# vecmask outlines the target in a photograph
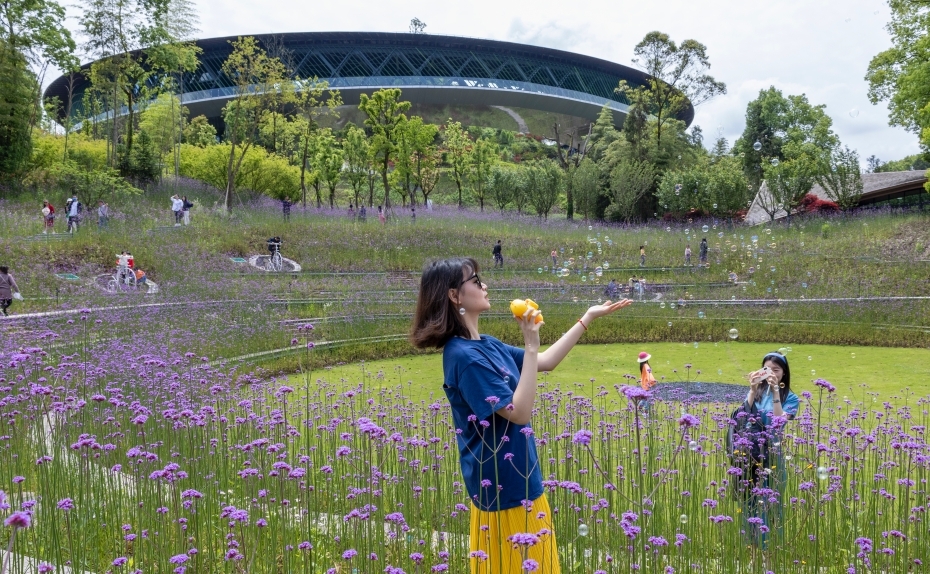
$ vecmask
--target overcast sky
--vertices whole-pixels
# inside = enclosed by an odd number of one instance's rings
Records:
[[[654,0],[647,2],[536,0],[532,2],[508,2],[499,0],[378,2],[370,0],[342,0],[331,2],[299,2],[295,0],[197,0],[202,37],[307,31],[407,31],[410,19],[416,17],[427,23],[426,32],[513,41],[566,50],[630,65],[634,47],[649,31],[660,30],[677,42],[692,38],[707,46],[714,78],[727,84],[727,94],[697,108],[695,123],[702,127],[708,147],[719,132],[731,142],[743,131],[746,104],[757,96],[760,89],[773,85],[787,95],[805,93],[813,104],[825,104],[842,142],[858,150],[862,160],[873,154],[886,161],[919,152],[916,135],[888,125],[886,105],[873,106],[868,100],[864,77],[870,58],[891,45],[885,27],[890,11],[883,0],[780,0],[773,2],[738,0]]]

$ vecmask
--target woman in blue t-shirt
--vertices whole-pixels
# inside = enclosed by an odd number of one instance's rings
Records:
[[[532,570],[523,566],[526,560],[535,561],[541,574],[560,574],[549,505],[544,494],[535,441],[530,423],[536,396],[537,372],[554,370],[581,337],[594,319],[607,315],[633,302],[628,300],[593,306],[555,343],[545,351],[540,351],[538,310],[530,308],[517,321],[524,339],[524,349],[504,344],[494,337],[479,334],[478,321],[480,314],[491,309],[486,285],[480,280],[478,263],[473,258],[456,258],[427,263],[422,275],[410,340],[418,348],[443,348],[444,390],[451,405],[464,481],[471,501],[471,572],[486,574],[502,574]]]
[[[799,407],[799,398],[791,389],[791,377],[787,357],[780,353],[772,352],[763,357],[762,368],[749,374],[750,390],[747,395],[746,405],[750,410],[753,406],[761,415],[765,426],[768,444],[766,462],[754,481],[754,486],[744,503],[744,530],[752,542],[763,549],[767,549],[769,536],[773,533],[780,534],[782,530],[782,498],[787,477],[786,464],[782,443],[783,429],[781,424],[776,424],[775,417],[781,417],[792,421],[797,415]]]

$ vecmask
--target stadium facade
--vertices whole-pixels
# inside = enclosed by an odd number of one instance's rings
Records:
[[[614,91],[621,79],[636,87],[645,84],[650,77],[638,70],[600,59],[559,50],[507,42],[425,34],[350,32],[310,32],[253,36],[267,49],[273,46],[286,50],[296,78],[317,77],[340,91],[346,105],[357,104],[361,93],[370,93],[381,88],[401,88],[404,99],[415,103],[448,105],[513,106],[565,114],[593,120],[606,103],[612,110],[615,124],[620,127],[627,114],[629,101]],[[237,37],[223,37],[195,41],[203,51],[198,70],[183,75],[181,99],[192,117],[203,114],[218,124],[223,106],[232,97],[233,89],[220,67],[232,51],[231,42]],[[91,85],[82,73],[71,80],[73,113],[80,113],[83,94]],[[45,98],[57,97],[61,103],[68,102],[69,77],[61,76],[45,90]],[[688,125],[693,119],[695,110],[689,105],[678,117]],[[63,106],[58,119],[65,119]]]

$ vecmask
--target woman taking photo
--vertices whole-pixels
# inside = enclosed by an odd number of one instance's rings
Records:
[[[781,501],[787,476],[783,449],[781,445],[782,425],[776,424],[775,417],[782,417],[792,421],[798,413],[799,397],[791,391],[790,369],[787,358],[782,353],[772,352],[763,357],[761,368],[749,374],[750,389],[745,404],[736,412],[745,411],[748,415],[741,420],[749,420],[758,416],[758,432],[750,433],[758,436],[747,437],[758,443],[758,437],[764,438],[764,446],[759,453],[754,453],[755,463],[744,469],[749,473],[744,506],[744,528],[754,544],[764,550],[767,545],[769,533],[781,531]],[[773,501],[770,495],[758,494],[768,490],[778,491],[777,499]]]
[[[423,271],[410,340],[418,348],[443,348],[444,391],[450,403],[456,432],[463,478],[471,501],[470,558],[472,574],[503,574],[533,571],[543,574],[558,574],[560,570],[549,505],[544,494],[535,441],[530,425],[536,396],[538,372],[554,370],[595,320],[632,303],[628,300],[593,306],[551,347],[541,352],[539,330],[544,323],[536,321],[539,311],[531,307],[516,320],[523,335],[524,349],[513,347],[478,331],[478,316],[491,308],[486,285],[480,280],[478,263],[469,257],[429,262]]]

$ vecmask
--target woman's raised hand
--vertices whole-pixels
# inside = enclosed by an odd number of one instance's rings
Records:
[[[593,319],[608,315],[624,307],[631,305],[633,301],[629,299],[623,299],[614,303],[608,300],[602,304],[593,306],[588,309],[586,313],[591,319]]]
[[[536,318],[540,315],[540,310],[530,307],[523,313],[522,317],[514,317],[519,323],[524,337],[525,347],[529,350],[538,351],[540,346],[539,327],[544,324],[544,321],[536,322]]]

